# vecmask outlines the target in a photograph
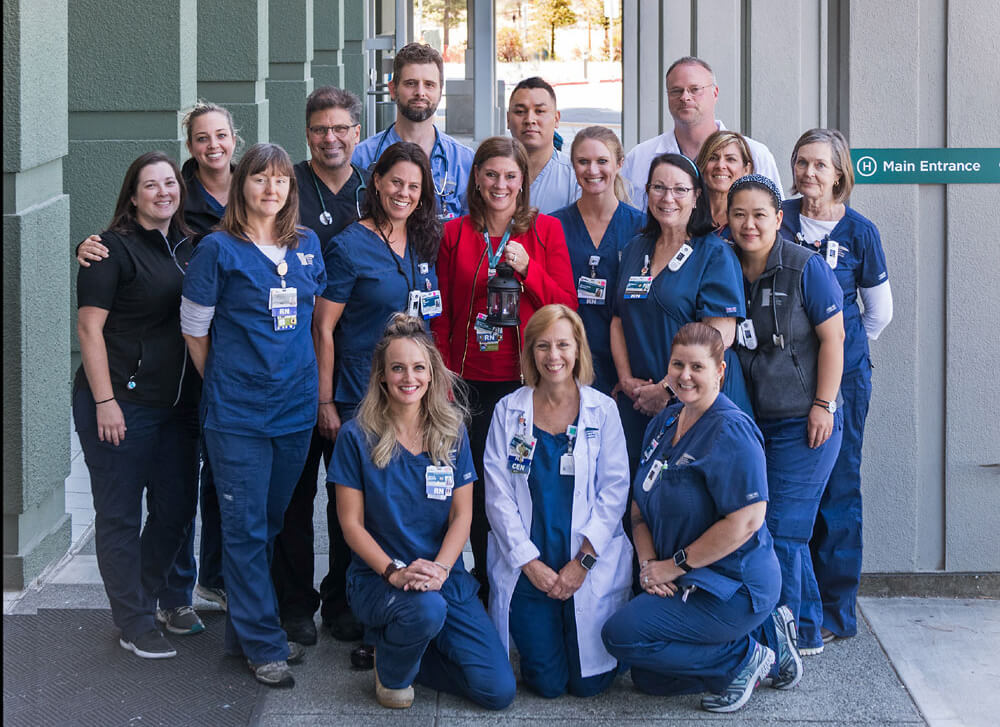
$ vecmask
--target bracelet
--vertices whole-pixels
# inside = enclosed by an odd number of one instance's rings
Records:
[[[101,401],[96,401],[95,404],[96,405],[104,404],[115,400],[115,396],[113,396],[109,398]]]
[[[334,400],[331,400],[327,401],[322,401],[318,402],[318,405],[331,405],[335,403],[335,401]]]
[[[433,561],[433,564],[444,570],[446,574],[446,576],[450,574],[451,567],[448,566],[438,561]]]

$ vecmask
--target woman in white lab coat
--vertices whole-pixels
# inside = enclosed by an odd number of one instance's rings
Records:
[[[580,317],[568,307],[556,304],[540,308],[526,325],[520,365],[526,385],[501,400],[495,408],[484,455],[486,509],[491,528],[487,557],[490,586],[489,612],[506,647],[511,636],[519,650],[522,678],[527,686],[545,698],[568,693],[589,697],[608,688],[617,673],[617,662],[605,649],[600,636],[604,621],[630,598],[632,548],[621,525],[627,499],[629,476],[623,430],[615,401],[589,386],[593,378],[592,358]]]

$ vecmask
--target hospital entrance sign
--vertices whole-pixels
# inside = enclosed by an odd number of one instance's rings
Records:
[[[945,184],[1000,183],[1000,148],[860,148],[850,150],[854,162],[855,182],[859,184]]]

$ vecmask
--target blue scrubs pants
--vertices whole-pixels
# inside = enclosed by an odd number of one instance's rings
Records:
[[[589,677],[582,677],[575,614],[575,602],[573,598],[563,601],[550,598],[533,586],[526,576],[521,574],[512,596],[509,616],[510,632],[520,654],[520,666],[522,678],[528,687],[543,697],[554,698],[567,692],[578,697],[589,697],[601,693],[609,687],[618,673],[617,668]]]
[[[439,592],[400,591],[370,572],[349,577],[348,595],[352,610],[374,638],[376,653],[376,666],[381,683],[388,688],[404,688],[416,682],[433,689],[465,697],[487,709],[500,710],[508,706],[515,698],[516,684],[510,663],[493,625],[477,596],[478,585],[474,578],[465,572],[453,572]]]
[[[274,539],[281,529],[286,508],[306,457],[312,432],[312,428],[276,437],[255,437],[205,430],[204,437],[212,464],[220,509],[223,545],[223,568],[228,604],[225,646],[226,653],[244,655],[254,663],[286,660],[288,653],[287,636],[280,626],[277,601],[270,575]]]
[[[172,599],[176,601],[171,607],[191,604],[195,581],[208,588],[225,588],[222,576],[222,539],[218,500],[210,463],[202,440],[201,450],[202,462],[199,493],[201,518],[200,548],[197,566],[194,553],[195,523],[193,518],[187,541],[168,577],[168,590],[173,594]]]
[[[857,634],[856,600],[862,565],[862,503],[860,470],[864,429],[871,395],[871,369],[867,361],[862,368],[844,374],[841,385],[844,421],[843,440],[837,459],[821,499],[811,542],[812,561],[823,606],[822,625],[838,636],[849,637]]]
[[[769,611],[754,613],[749,592],[743,586],[726,602],[701,589],[691,593],[685,603],[679,594],[666,598],[640,593],[607,621],[602,630],[602,637],[607,650],[622,663],[631,666],[632,681],[639,690],[654,695],[670,695],[709,692],[720,693],[730,684],[753,654],[755,640],[775,648],[776,639]]]
[[[790,607],[798,625],[798,641],[800,648],[821,646],[822,607],[809,547],[820,499],[839,451],[843,434],[843,419],[841,413],[836,412],[831,437],[821,446],[813,450],[807,445],[806,417],[777,420],[762,420],[758,423],[764,436],[769,496],[766,522],[772,537],[781,572],[782,582],[779,604]]]
[[[174,607],[167,586],[167,576],[186,541],[196,506],[198,455],[198,417],[195,408],[160,408],[119,401],[127,428],[125,437],[118,446],[98,440],[95,402],[88,387],[80,386],[74,394],[73,409],[76,427],[90,474],[95,513],[95,540],[98,564],[109,600],[113,619],[125,638],[130,640],[156,627],[155,612],[158,603],[165,608]],[[147,516],[144,527],[142,521],[142,497],[144,488],[147,494]]]

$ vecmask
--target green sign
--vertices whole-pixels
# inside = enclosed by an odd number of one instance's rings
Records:
[[[860,148],[850,150],[854,164],[855,182],[859,184],[945,184],[1000,183],[1000,148]]]

